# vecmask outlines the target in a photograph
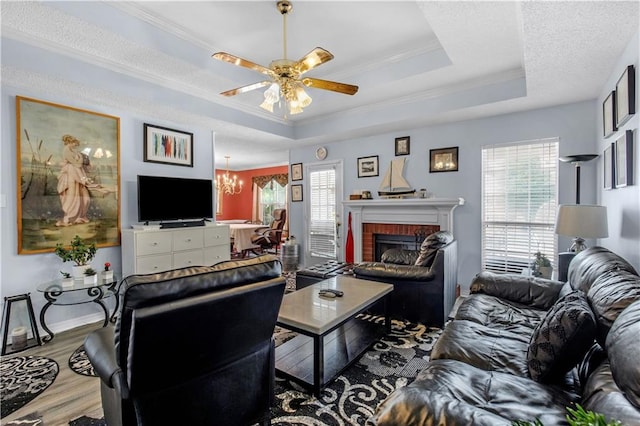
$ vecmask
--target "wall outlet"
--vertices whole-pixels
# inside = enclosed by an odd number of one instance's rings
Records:
[[[6,206],[6,195],[4,194],[0,194],[0,208],[5,208]]]

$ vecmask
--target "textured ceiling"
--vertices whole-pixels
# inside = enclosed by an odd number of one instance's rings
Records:
[[[125,105],[139,114],[172,122],[199,125],[216,131],[216,167],[223,166],[224,156],[230,154],[233,169],[242,169],[286,163],[290,147],[405,130],[414,127],[525,110],[596,98],[618,57],[638,28],[639,2],[625,2],[515,2],[315,1],[293,0],[294,9],[288,19],[287,56],[296,60],[318,45],[334,53],[335,59],[309,72],[309,76],[359,85],[360,90],[354,97],[315,89],[307,89],[314,101],[302,114],[287,118],[259,109],[263,89],[226,99],[219,92],[263,80],[260,74],[211,59],[212,52],[225,51],[265,66],[283,56],[283,27],[274,1],[150,2],[2,2],[3,83],[115,106]],[[4,40],[44,49],[139,82],[139,86],[162,87],[184,98],[183,102],[163,103],[133,90],[118,93],[99,81],[68,72],[57,75],[55,67],[39,66],[10,54],[16,48]]]

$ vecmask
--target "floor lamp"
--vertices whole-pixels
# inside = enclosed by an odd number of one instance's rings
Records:
[[[559,253],[558,272],[558,281],[566,281],[569,264],[575,255],[579,252],[587,248],[584,242],[584,237],[589,238],[603,238],[608,236],[607,216],[606,207],[602,206],[580,205],[580,171],[582,163],[595,159],[599,155],[593,154],[584,154],[582,155],[573,155],[560,157],[560,161],[570,163],[575,165],[576,173],[576,201],[575,205],[560,205],[558,208],[555,230],[556,234],[573,237],[573,243],[567,252]]]

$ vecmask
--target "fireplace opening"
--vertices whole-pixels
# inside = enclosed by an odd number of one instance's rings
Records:
[[[378,262],[381,261],[382,254],[387,250],[393,248],[412,250],[418,250],[425,237],[421,235],[403,235],[381,234],[374,234],[374,261]]]

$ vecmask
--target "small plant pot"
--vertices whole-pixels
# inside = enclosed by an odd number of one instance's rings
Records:
[[[83,265],[77,266],[77,265],[72,267],[72,274],[73,278],[83,278],[85,275],[85,271],[91,266],[89,265]]]
[[[113,279],[113,271],[102,271],[102,279],[105,281],[112,281]]]
[[[553,269],[554,268],[550,267],[542,266],[543,267],[539,267],[539,271],[541,278],[550,279],[552,275]]]
[[[97,274],[95,274],[93,275],[85,276],[84,279],[84,284],[87,285],[97,284]]]
[[[74,286],[74,280],[71,276],[70,278],[63,278],[61,284],[63,289],[73,288],[72,287]]]

